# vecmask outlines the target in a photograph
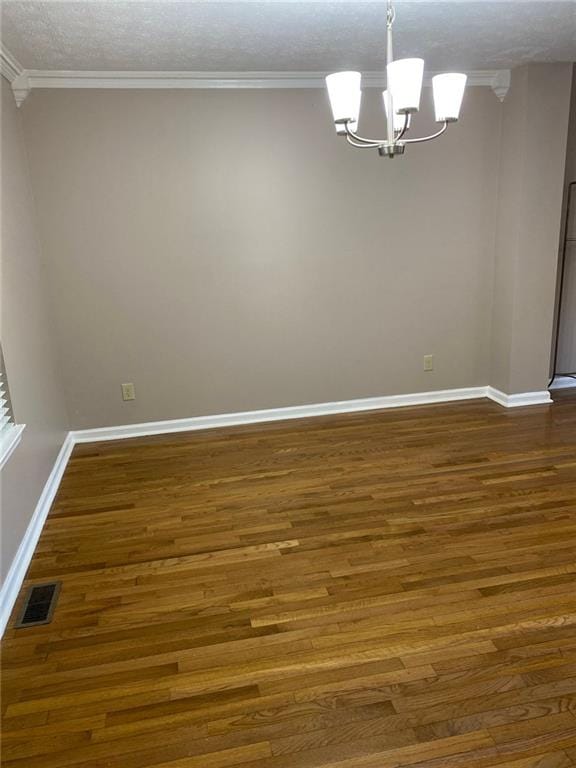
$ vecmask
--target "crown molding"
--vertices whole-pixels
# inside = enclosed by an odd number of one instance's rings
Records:
[[[502,102],[504,101],[510,87],[511,79],[511,74],[510,70],[498,70],[494,72],[491,83],[491,87],[498,99]]]
[[[25,70],[19,62],[4,46],[0,46],[0,74],[6,78],[10,84],[14,95],[17,106],[20,107],[30,92],[31,87],[29,81],[27,70]]]
[[[0,46],[0,73],[11,83],[23,72],[23,68],[18,61],[4,46]]]
[[[13,88],[19,105],[32,89],[260,89],[279,89],[324,88],[326,72],[283,72],[269,71],[235,72],[153,71],[73,71],[21,70],[17,78],[17,89]],[[468,72],[468,85],[491,87],[502,101],[509,87],[510,75],[509,70],[478,70]],[[369,88],[383,88],[385,84],[384,74],[380,72],[364,72],[363,77],[363,86]],[[428,86],[436,72],[428,72],[423,83]]]

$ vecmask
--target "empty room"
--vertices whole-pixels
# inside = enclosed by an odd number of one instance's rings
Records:
[[[13,768],[576,768],[576,0],[1,0],[0,618],[2,767]]]

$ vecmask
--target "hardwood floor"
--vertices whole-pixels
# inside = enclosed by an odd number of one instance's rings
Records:
[[[3,765],[7,768],[302,768],[488,768],[562,768],[576,764],[576,398],[557,393],[554,406],[506,410],[485,400],[77,446],[32,562],[27,583],[60,578],[64,584],[52,625],[7,631],[3,644]]]

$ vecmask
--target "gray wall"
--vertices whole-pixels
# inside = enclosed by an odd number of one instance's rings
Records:
[[[572,70],[569,64],[546,65],[532,64],[514,70],[511,89],[504,104],[501,139],[495,257],[495,276],[493,296],[491,384],[506,393],[539,391],[547,388],[550,363],[550,344],[553,332],[558,255]]]
[[[3,469],[1,475],[1,523],[2,541],[1,574],[5,576],[19,545],[68,429],[61,382],[57,375],[57,367],[50,329],[51,324],[45,296],[46,282],[41,266],[40,251],[34,219],[33,201],[29,183],[27,161],[20,121],[11,91],[6,81],[2,77],[2,195],[1,336],[16,421],[27,425],[21,442]]]
[[[462,121],[434,144],[418,146],[392,162],[348,147],[334,135],[325,94],[320,90],[246,91],[34,91],[22,107],[43,245],[48,261],[69,412],[74,428],[91,427],[372,396],[488,384],[490,317],[498,157],[497,146],[502,106],[489,88],[473,87],[466,94]],[[383,130],[379,91],[367,91],[364,123],[368,131]],[[132,404],[121,402],[120,382],[135,382],[137,398]],[[435,372],[423,373],[424,354],[435,354]],[[421,130],[435,127],[421,120]]]

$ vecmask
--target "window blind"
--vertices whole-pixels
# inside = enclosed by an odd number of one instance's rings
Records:
[[[2,467],[18,443],[24,426],[15,424],[10,397],[9,389],[1,346],[0,347],[0,468]]]
[[[0,436],[1,436],[14,425],[13,417],[6,379],[4,372],[0,370]]]

